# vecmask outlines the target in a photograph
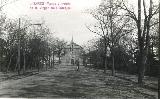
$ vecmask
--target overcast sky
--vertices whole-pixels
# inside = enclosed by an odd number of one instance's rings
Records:
[[[74,42],[81,45],[82,45],[92,38],[96,36],[88,30],[85,25],[85,24],[89,24],[93,22],[94,22],[94,20],[90,14],[84,13],[84,10],[87,9],[91,8],[95,8],[99,5],[101,0],[20,0],[8,5],[3,8],[3,10],[7,15],[9,18],[13,18],[13,19],[25,16],[25,15],[32,19],[37,21],[42,19],[45,20],[46,25],[50,28],[51,32],[55,32],[53,36],[58,36],[58,37],[67,41],[70,41],[73,34]],[[38,10],[32,9],[29,7],[33,6],[33,2],[37,2],[38,1],[52,2],[56,3],[68,2],[72,5],[70,5],[71,9],[69,10]]]
[[[13,18],[13,19],[25,16],[25,15],[35,21],[36,21],[44,19],[46,24],[54,34],[53,36],[58,36],[58,37],[67,41],[70,41],[73,34],[74,42],[81,45],[82,45],[92,38],[96,35],[92,33],[86,28],[85,24],[90,24],[94,22],[96,22],[95,21],[92,16],[86,13],[84,13],[85,9],[88,9],[95,8],[100,4],[101,0],[19,0],[14,3],[8,5],[3,8],[3,10],[7,15],[9,18]],[[44,10],[37,10],[29,8],[33,6],[33,2],[37,2],[39,1],[43,1],[53,3],[59,3],[68,2],[72,5],[70,5],[71,9],[69,10],[48,10],[42,11]],[[129,0],[130,3],[134,5],[137,5],[135,0]],[[5,0],[1,0],[3,1]]]

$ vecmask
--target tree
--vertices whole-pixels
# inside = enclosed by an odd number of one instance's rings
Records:
[[[101,36],[104,42],[103,41],[104,47],[104,62],[105,66],[104,73],[107,67],[107,63],[106,59],[107,55],[107,50],[110,51],[112,59],[112,74],[114,77],[115,73],[115,69],[114,62],[115,64],[114,54],[114,50],[118,45],[118,44],[124,35],[125,36],[130,33],[133,29],[132,30],[130,23],[129,24],[130,20],[131,19],[127,18],[123,17],[125,16],[120,16],[119,13],[120,9],[115,5],[117,5],[116,3],[118,2],[114,2],[111,0],[110,0],[103,2],[99,7],[99,8],[92,12],[91,13],[93,17],[97,20],[97,23],[92,27],[94,28],[87,27],[90,31],[97,34]],[[130,29],[127,29],[128,28]]]
[[[5,38],[6,42],[5,46],[2,47],[5,48],[5,52],[3,49],[3,53],[5,53],[5,64],[3,64],[3,69],[5,68],[7,72],[10,71],[17,71],[17,69],[19,74],[23,68],[23,72],[24,74],[26,70],[33,69],[38,69],[38,71],[42,68],[44,63],[48,63],[51,62],[47,59],[50,58],[50,52],[48,44],[48,39],[47,37],[50,33],[49,29],[43,25],[42,27],[37,26],[37,28],[34,28],[33,25],[37,25],[38,24],[31,24],[28,19],[27,21],[25,18],[23,21],[21,17],[21,24],[17,24],[17,21],[15,20],[7,20],[4,26],[5,26],[5,32],[4,32],[6,36]],[[17,59],[20,60],[18,63]],[[19,26],[19,25],[21,25],[20,29]],[[17,53],[20,52],[20,54]],[[17,58],[20,57],[19,59]],[[19,63],[19,67],[18,65]]]
[[[49,51],[50,50],[49,52],[50,56],[51,60],[50,58],[51,64],[50,63],[52,69],[54,67],[54,63],[55,63],[54,59],[56,52],[56,38],[50,36],[48,39],[49,43],[48,41],[50,47]]]
[[[43,66],[45,64],[47,70],[48,66],[50,67],[50,47],[48,43],[48,38],[47,38],[50,33],[49,29],[45,26],[42,23],[40,27],[39,26],[35,26],[37,27],[36,29],[34,25],[32,28],[31,26],[31,31],[29,33],[29,45],[28,43],[29,49],[29,60],[27,60],[32,62],[29,62],[32,67],[31,68],[33,67],[38,69],[39,72],[40,70]]]
[[[138,42],[138,55],[137,59],[138,57],[137,65],[139,70],[138,71],[138,83],[141,84],[143,83],[143,81],[145,70],[146,60],[147,62],[148,51],[150,40],[150,27],[152,26],[151,24],[151,20],[155,14],[156,15],[158,12],[158,8],[154,6],[153,5],[153,1],[151,0],[149,2],[149,7],[148,9],[150,10],[147,10],[146,4],[145,0],[138,0],[138,15],[136,16],[135,12],[129,9],[123,1],[124,0],[122,0],[121,5],[119,5],[121,9],[125,10],[127,12],[126,15],[127,16],[134,20],[136,24],[137,28],[137,34],[138,38],[137,36]],[[142,18],[142,12],[143,10],[143,14],[144,18]],[[141,5],[143,4],[143,9]],[[148,13],[146,12],[149,11]]]
[[[64,49],[66,45],[66,42],[63,40],[61,40],[57,38],[56,41],[56,53],[59,59],[59,65],[61,62],[61,55],[62,57],[65,53],[64,54]]]
[[[6,55],[7,49],[6,50],[7,43],[4,39],[0,38],[0,46],[1,44],[0,49],[0,70],[4,70],[5,59]]]
[[[6,23],[5,25],[6,20],[6,16],[2,14],[1,16],[0,14],[0,68],[1,70],[5,67],[1,66],[5,64],[5,60],[4,62],[5,59],[7,50],[6,49],[7,44],[5,43],[7,43],[4,37],[5,32],[4,34],[5,28]]]

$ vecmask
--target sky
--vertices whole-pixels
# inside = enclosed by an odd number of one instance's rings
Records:
[[[58,38],[63,39],[69,42],[71,41],[73,35],[73,38],[74,42],[80,45],[82,45],[86,44],[88,40],[95,38],[96,38],[96,34],[93,33],[89,31],[86,27],[86,26],[95,22],[95,20],[90,14],[86,13],[85,12],[86,9],[93,9],[97,7],[101,2],[101,0],[17,0],[16,2],[9,4],[8,5],[3,7],[3,12],[6,13],[7,17],[14,19],[17,18],[24,17],[24,16],[34,21],[32,22],[34,23],[39,22],[43,20],[45,21],[45,23],[49,28],[53,34],[53,36],[60,37]],[[47,10],[37,10],[30,8],[38,5],[34,5],[33,6],[34,2],[45,2],[45,6],[52,7],[46,4],[53,3],[51,4],[57,3],[55,4],[62,3],[70,3],[70,5],[66,6],[71,8],[68,10],[61,10],[59,9],[55,10],[51,9]],[[138,8],[136,7],[137,3],[137,0],[128,0],[128,4],[132,4],[133,6],[133,8]],[[0,1],[4,1],[6,0],[2,0]],[[12,1],[14,0],[10,0]]]
[[[53,34],[53,36],[60,37],[58,38],[63,39],[69,42],[71,41],[73,35],[73,38],[74,42],[80,45],[82,45],[86,43],[89,40],[95,37],[96,35],[88,30],[86,27],[86,24],[90,24],[95,21],[94,20],[92,16],[90,14],[86,13],[85,12],[86,9],[90,9],[98,7],[99,3],[100,5],[101,0],[19,0],[15,2],[10,4],[9,4],[3,8],[3,12],[5,12],[7,16],[8,17],[13,19],[22,17],[26,16],[35,22],[39,22],[42,20],[44,20],[46,25],[47,25]],[[61,9],[55,10],[50,10],[52,9],[46,10],[37,10],[30,8],[38,5],[33,5],[34,2],[41,2],[60,3],[70,3],[69,7],[71,8],[68,10],[59,10]],[[48,5],[46,5],[47,3],[44,5],[51,7]]]

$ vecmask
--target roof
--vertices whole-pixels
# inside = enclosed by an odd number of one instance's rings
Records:
[[[81,46],[73,42],[70,43],[70,44],[65,47],[67,48],[71,48],[73,44],[73,49],[83,49]]]

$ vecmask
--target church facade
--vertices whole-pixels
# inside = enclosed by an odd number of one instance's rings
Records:
[[[78,60],[81,65],[82,63],[82,58],[83,48],[79,45],[73,42],[73,36],[72,39],[70,43],[71,44],[68,44],[65,48],[65,54],[66,52],[65,57],[65,62],[69,65],[74,65],[75,61]]]

